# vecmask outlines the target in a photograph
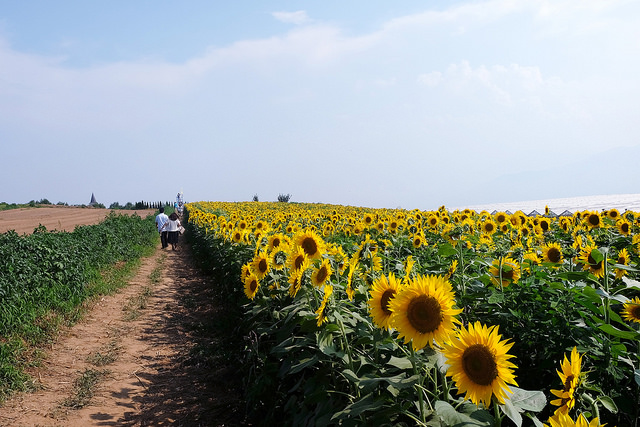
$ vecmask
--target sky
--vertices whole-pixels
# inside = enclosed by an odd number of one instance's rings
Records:
[[[421,209],[604,194],[640,193],[640,2],[633,0],[577,0],[383,1],[379,0],[323,1],[112,0],[103,3],[80,0],[0,1],[0,202],[21,203],[45,198],[54,203],[89,204],[92,192],[100,203],[173,200],[180,190],[187,202],[204,201],[276,201],[279,194],[291,194],[291,201],[385,208]]]

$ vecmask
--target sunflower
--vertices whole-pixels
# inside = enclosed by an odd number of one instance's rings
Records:
[[[529,251],[531,252],[527,252],[523,255],[522,270],[526,272],[531,272],[531,266],[536,265],[538,265],[540,261],[538,254],[534,251]]]
[[[457,260],[453,260],[445,276],[446,280],[449,280],[455,272],[457,270],[458,262]]]
[[[270,269],[270,260],[268,256],[263,252],[259,252],[254,258],[252,262],[252,270],[256,275],[259,279],[263,279],[266,275]]]
[[[251,272],[244,280],[244,292],[247,297],[252,300],[254,299],[256,295],[259,288],[259,280],[255,273]]]
[[[412,255],[409,255],[406,259],[404,263],[404,269],[407,277],[410,274],[415,264],[415,260],[414,260]]]
[[[538,223],[538,225],[541,229],[543,233],[549,231],[551,225],[549,219],[545,218],[541,218]]]
[[[419,248],[424,244],[425,240],[423,235],[419,233],[417,233],[412,236],[412,244],[414,248]]]
[[[485,326],[478,321],[474,324],[470,324],[468,329],[462,327],[453,341],[445,344],[443,354],[447,360],[448,369],[446,375],[451,376],[460,394],[465,393],[465,398],[478,405],[482,402],[487,407],[494,395],[500,404],[504,404],[510,390],[508,384],[517,385],[513,371],[516,366],[508,359],[515,357],[507,353],[514,343],[507,340],[501,340],[501,336],[498,332],[498,326]]]
[[[274,250],[270,252],[270,265],[273,269],[278,270],[282,270],[285,266],[287,258],[287,253],[283,250]]]
[[[277,233],[269,236],[268,241],[268,251],[270,252],[276,250],[284,250],[288,244],[288,239],[283,234]]]
[[[563,259],[562,254],[562,248],[559,243],[552,242],[547,244],[542,248],[543,255],[543,262],[547,262],[556,264],[561,263]]]
[[[490,219],[488,219],[481,224],[481,228],[482,232],[488,234],[492,234],[496,232],[497,231],[497,227],[494,221]]]
[[[295,271],[304,271],[309,265],[310,261],[302,247],[295,246],[290,252],[287,257],[287,265],[290,270]]]
[[[599,228],[602,224],[602,220],[599,213],[597,212],[589,212],[585,214],[584,220],[589,228],[590,229]]]
[[[516,261],[509,257],[504,257],[506,258],[494,260],[489,270],[491,277],[491,281],[497,286],[505,287],[512,283],[517,283],[521,275],[520,266]]]
[[[564,413],[557,413],[550,417],[548,421],[549,424],[544,424],[545,427],[604,427],[605,425],[600,423],[597,417],[593,419],[589,422],[585,417],[584,414],[580,414],[575,422],[573,420],[568,414]]]
[[[631,322],[635,322],[640,323],[640,298],[636,297],[624,304],[622,313],[623,319]]]
[[[320,258],[325,250],[325,244],[321,237],[314,231],[307,231],[294,237],[295,243],[302,248],[308,257],[313,260]]]
[[[288,280],[290,286],[289,290],[289,294],[291,297],[295,297],[301,288],[302,284],[303,270],[291,270]]]
[[[593,275],[600,278],[604,276],[604,268],[605,268],[603,256],[599,251],[595,245],[589,245],[583,249],[580,256],[580,259]],[[597,258],[600,258],[600,261],[596,261]]]
[[[328,259],[324,259],[318,268],[314,270],[311,276],[311,280],[314,286],[319,287],[323,286],[330,277],[332,273],[333,273]]]
[[[389,330],[391,326],[392,313],[389,307],[389,303],[397,294],[400,288],[400,283],[391,272],[388,278],[383,275],[374,281],[372,286],[370,299],[368,300],[369,312],[375,325],[380,328]]]
[[[618,221],[616,225],[620,233],[626,236],[630,235],[631,231],[631,225],[628,221],[623,219],[623,220]]]
[[[389,302],[389,309],[392,313],[391,325],[399,331],[399,338],[403,338],[406,345],[410,340],[414,350],[419,350],[428,344],[433,347],[434,341],[441,346],[454,333],[454,325],[461,322],[455,317],[463,310],[454,308],[455,296],[450,283],[441,276],[423,276],[419,275],[409,281],[407,286],[403,286],[396,296]]]
[[[606,213],[607,217],[615,221],[619,219],[620,218],[620,214],[618,210],[614,208],[609,210]]]
[[[509,215],[504,212],[499,212],[494,215],[494,217],[495,221],[499,224],[501,224],[507,221],[509,221]]]
[[[231,239],[234,243],[239,243],[243,241],[244,239],[244,231],[240,229],[237,229],[233,231],[232,230]]]
[[[626,248],[624,248],[618,252],[617,264],[628,266],[630,257]],[[622,277],[626,274],[626,270],[620,268],[616,268],[615,271],[616,278],[620,278]]]
[[[565,414],[575,406],[575,397],[574,395],[581,380],[581,371],[582,357],[578,352],[576,347],[574,347],[571,353],[570,360],[564,354],[564,359],[561,364],[562,372],[558,371],[557,372],[563,384],[563,389],[559,389],[557,390],[551,389],[551,393],[559,398],[550,402],[552,405],[560,407],[555,412],[565,413]]]
[[[330,297],[333,291],[333,286],[329,284],[324,286],[324,296],[320,306],[315,312],[317,316],[317,326],[320,327],[324,323],[328,322],[327,311],[327,306]]]

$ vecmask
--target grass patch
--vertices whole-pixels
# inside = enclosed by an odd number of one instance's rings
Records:
[[[109,372],[108,370],[104,370],[86,369],[74,383],[73,395],[63,401],[61,405],[68,408],[77,409],[83,408],[89,404],[92,397],[98,384]]]
[[[146,309],[148,302],[149,297],[153,294],[151,287],[145,286],[141,292],[137,295],[129,299],[128,303],[122,308],[125,312],[124,321],[132,321],[136,319],[140,316],[142,310]]]
[[[97,367],[105,366],[114,362],[117,360],[120,349],[120,346],[117,339],[114,339],[105,346],[99,350],[94,353],[90,354],[87,358],[87,362]]]

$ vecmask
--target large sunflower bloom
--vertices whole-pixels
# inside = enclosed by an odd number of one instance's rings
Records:
[[[311,280],[314,286],[319,287],[323,286],[328,279],[331,275],[333,273],[328,259],[325,259],[316,270],[312,271]]]
[[[624,304],[622,313],[624,320],[634,322],[640,323],[640,298],[636,297]]]
[[[542,248],[543,258],[543,262],[553,263],[556,264],[561,263],[563,259],[562,254],[562,248],[559,243],[551,242],[546,245]]]
[[[252,270],[256,275],[259,279],[263,279],[269,271],[271,266],[270,265],[270,260],[268,256],[264,253],[260,251],[254,258],[252,262]]]
[[[305,252],[301,247],[294,247],[291,251],[287,256],[287,265],[290,271],[302,271],[306,270],[310,263],[310,261]]]
[[[244,292],[247,297],[252,300],[254,299],[256,295],[259,288],[259,282],[258,278],[255,273],[251,272],[249,275],[244,278]]]
[[[294,241],[297,245],[301,247],[309,258],[313,260],[320,258],[325,250],[326,245],[320,236],[314,231],[307,231],[294,237]]]
[[[598,228],[602,226],[602,220],[600,214],[597,212],[589,212],[585,214],[584,221],[590,229]]]
[[[514,344],[502,339],[497,326],[487,326],[477,322],[474,324],[470,324],[468,329],[462,327],[458,333],[458,338],[444,345],[443,355],[447,358],[448,369],[446,375],[451,376],[460,394],[465,393],[465,398],[478,405],[482,402],[488,407],[492,397],[495,396],[499,403],[504,404],[510,390],[508,384],[517,385],[513,371],[516,366],[508,360],[514,356],[507,353]]]
[[[561,364],[562,372],[558,371],[557,372],[563,384],[563,389],[551,390],[551,393],[559,398],[550,402],[552,405],[559,406],[556,412],[568,413],[575,405],[575,399],[574,394],[580,382],[582,357],[578,352],[576,347],[574,347],[571,353],[570,360],[564,354],[564,359]]]
[[[399,338],[403,338],[406,345],[410,340],[414,350],[419,350],[428,344],[433,347],[434,341],[440,345],[449,340],[450,335],[454,334],[454,325],[461,322],[455,317],[463,310],[454,308],[455,298],[450,283],[440,276],[419,276],[409,280],[408,286],[403,286],[398,294],[389,302],[389,308],[392,313],[391,325],[399,331]]]
[[[391,326],[392,313],[389,307],[389,303],[397,294],[400,288],[400,283],[391,272],[388,278],[383,275],[373,282],[370,299],[368,301],[370,315],[375,325],[380,328],[389,330]]]

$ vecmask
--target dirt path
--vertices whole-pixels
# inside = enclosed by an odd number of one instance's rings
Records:
[[[225,344],[226,309],[216,300],[215,287],[193,267],[186,246],[176,251],[157,250],[153,256],[145,259],[130,285],[115,295],[102,298],[83,321],[64,333],[48,351],[44,365],[31,373],[40,387],[40,391],[17,395],[0,407],[0,426],[155,426],[172,425],[195,426],[231,426],[242,425],[239,385],[233,364],[211,354]]]
[[[76,225],[87,225],[96,224],[102,221],[113,210],[87,207],[87,208],[70,207],[62,206],[51,206],[49,207],[27,208],[13,209],[0,211],[0,234],[9,230],[15,230],[18,234],[31,233],[40,224],[44,225],[48,230],[69,231],[73,231]],[[136,214],[144,218],[146,216],[155,212],[154,210],[116,210],[117,213],[131,215]]]

